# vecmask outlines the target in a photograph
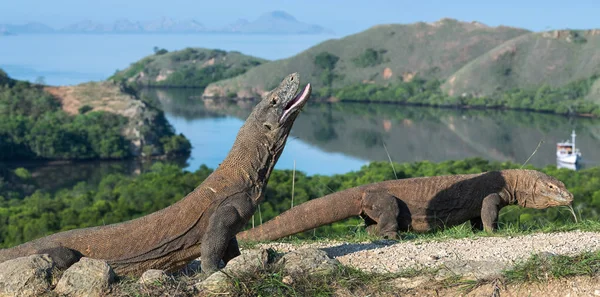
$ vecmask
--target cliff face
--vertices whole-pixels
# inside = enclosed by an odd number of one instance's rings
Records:
[[[174,130],[167,121],[162,110],[139,98],[136,93],[130,90],[126,90],[117,83],[109,82],[91,82],[73,86],[45,87],[46,91],[50,93],[60,101],[64,111],[72,115],[93,111],[103,111],[120,115],[128,119],[127,123],[122,128],[122,134],[130,143],[131,153],[135,156],[156,156],[160,155],[189,153],[190,145],[183,135],[175,135]]]

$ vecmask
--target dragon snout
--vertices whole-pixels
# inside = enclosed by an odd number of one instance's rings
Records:
[[[550,195],[550,204],[554,206],[570,205],[574,199],[574,197],[572,193],[566,190],[564,191],[559,192],[561,193],[556,193],[552,195]]]

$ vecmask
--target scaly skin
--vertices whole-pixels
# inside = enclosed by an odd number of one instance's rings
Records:
[[[19,257],[40,253],[48,253],[59,267],[66,268],[83,256],[107,261],[117,274],[139,275],[149,269],[160,269],[172,271],[185,265],[200,255],[202,272],[209,273],[216,271],[220,260],[227,261],[240,254],[235,236],[252,216],[258,204],[264,197],[264,192],[271,172],[284,148],[289,132],[300,110],[310,96],[311,88],[309,83],[296,97],[299,86],[299,75],[295,73],[288,76],[258,104],[240,129],[234,144],[227,157],[211,175],[192,192],[173,205],[140,218],[116,224],[61,232],[11,248],[0,250],[0,262]]]
[[[258,241],[273,240],[359,215],[363,217],[370,232],[390,238],[397,238],[397,231],[409,231],[424,232],[434,229],[448,227],[470,221],[474,228],[491,232],[497,229],[498,213],[502,207],[513,204],[517,204],[524,207],[541,209],[554,206],[567,205],[572,202],[573,196],[565,187],[561,181],[535,170],[510,169],[512,170],[493,171],[477,174],[440,176],[392,180],[355,187],[305,202],[283,213],[262,225],[238,234],[237,239],[247,241]]]

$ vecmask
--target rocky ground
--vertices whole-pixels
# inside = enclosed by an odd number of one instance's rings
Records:
[[[533,254],[566,255],[573,255],[588,251],[600,250],[600,232],[590,232],[572,231],[574,232],[542,233],[518,236],[498,237],[484,237],[453,239],[441,241],[423,240],[401,242],[387,241],[378,241],[366,243],[325,242],[299,245],[287,243],[267,243],[258,245],[263,248],[272,248],[280,252],[286,252],[302,248],[310,247],[322,249],[327,252],[329,256],[338,260],[345,265],[365,271],[381,273],[390,272],[397,272],[411,268],[415,269],[445,267],[457,274],[468,276],[479,279],[489,277],[499,273],[503,269],[509,268],[517,262],[525,260]]]
[[[54,274],[52,261],[46,256],[31,256],[0,263],[0,296],[84,296],[183,296],[207,296],[211,295],[250,296],[269,294],[279,296],[303,296],[306,291],[314,295],[315,287],[330,287],[317,295],[354,296],[600,296],[600,279],[597,258],[590,264],[590,271],[576,276],[558,278],[543,276],[539,282],[515,282],[503,276],[502,271],[528,259],[535,253],[551,260],[556,255],[576,255],[600,250],[600,232],[574,232],[542,233],[503,237],[478,237],[458,239],[421,239],[402,241],[381,240],[361,243],[350,243],[337,241],[284,243],[277,242],[248,245],[242,251],[242,255],[231,261],[223,271],[208,276],[197,273],[197,261],[185,271],[171,276],[159,270],[148,271],[140,279],[118,278],[104,262],[85,258],[60,275]],[[388,273],[381,277],[353,272],[351,268],[374,273]],[[405,272],[412,269],[417,269],[407,274],[388,274]],[[348,268],[340,268],[339,263]]]

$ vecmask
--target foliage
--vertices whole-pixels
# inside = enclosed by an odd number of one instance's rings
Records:
[[[0,184],[0,215],[0,247],[11,246],[58,231],[114,223],[135,218],[169,206],[185,196],[201,183],[212,171],[203,165],[194,173],[183,171],[177,166],[158,163],[153,165],[150,171],[134,177],[113,174],[105,176],[97,187],[83,183],[51,194],[39,191],[27,196],[18,191],[3,190]],[[330,176],[308,176],[301,172],[296,172],[294,205],[338,191],[363,184],[394,179],[394,173],[388,162],[373,162],[354,172]],[[558,169],[554,166],[548,166],[541,171],[561,179],[575,196],[575,210],[580,218],[597,221],[600,217],[600,166],[575,172],[565,169]],[[433,163],[426,161],[412,163],[394,164],[398,178],[481,172],[506,168],[518,168],[518,164],[491,162],[476,158],[462,160]],[[511,207],[503,209],[500,216],[501,228],[518,223],[517,230],[528,230],[535,225],[562,224],[573,221],[571,215],[559,207],[540,210]],[[261,205],[260,215],[265,222],[291,207],[292,170],[274,170],[269,181],[264,200]],[[353,233],[362,228],[360,219],[354,218],[349,220],[322,227],[300,237],[327,236]],[[528,215],[528,220],[519,223],[519,218]],[[255,225],[259,223],[256,215]]]
[[[236,76],[245,72],[245,69],[241,68],[229,68],[221,64],[208,66],[199,69],[192,65],[184,65],[175,72],[170,75],[166,79],[159,82],[149,83],[149,86],[182,87],[199,88],[204,88],[212,82],[230,77]]]
[[[599,76],[593,76],[587,79],[578,80],[559,88],[553,88],[547,85],[543,85],[537,89],[531,90],[515,90],[486,97],[476,97],[470,96],[456,97],[445,95],[440,88],[441,82],[436,80],[427,80],[416,78],[409,82],[400,82],[387,86],[372,84],[356,84],[331,91],[335,97],[342,101],[392,102],[397,103],[436,106],[448,106],[490,108],[502,108],[528,110],[566,114],[588,114],[600,116],[600,105],[586,99],[586,96]]]
[[[137,87],[147,86],[156,87],[199,88],[205,88],[209,83],[243,74],[249,69],[265,62],[265,60],[245,55],[238,52],[228,52],[218,49],[186,48],[182,50],[170,52],[154,47],[155,54],[144,58],[122,71],[117,71],[109,80],[125,82]]]
[[[317,54],[314,59],[314,63],[319,72],[320,72],[319,77],[323,85],[327,86],[330,88],[334,80],[340,76],[334,73],[334,69],[339,59],[339,57],[328,52],[322,52]]]
[[[164,49],[165,48],[160,48],[156,46],[153,49],[155,55],[162,55],[168,53],[168,50]]]
[[[93,110],[93,107],[92,107],[88,105],[85,105],[81,106],[78,110],[78,111],[80,114],[84,114],[88,112],[89,111]]]
[[[21,159],[119,159],[132,157],[131,142],[121,134],[129,123],[129,119],[119,114],[103,111],[93,111],[91,105],[102,97],[99,93],[107,91],[106,96],[124,95],[122,92],[134,92],[130,89],[114,87],[108,91],[98,84],[89,84],[78,89],[82,93],[78,95],[84,103],[75,117],[66,113],[61,108],[60,102],[39,86],[26,82],[9,80],[7,84],[0,86],[0,160]],[[161,145],[157,150],[161,154],[173,155],[189,153],[191,147],[185,136],[175,134],[161,110],[149,108],[147,114],[146,124],[141,127],[140,135],[145,139]]]
[[[375,66],[383,63],[383,55],[388,51],[384,49],[376,50],[371,48],[367,48],[363,53],[356,57],[352,60],[356,66],[364,68],[369,67]]]
[[[0,160],[40,158],[49,159],[79,159],[102,158],[122,158],[130,156],[127,142],[119,132],[128,119],[121,116],[104,112],[92,112],[75,116],[69,116],[60,109],[60,103],[42,89],[27,82],[17,82],[12,86],[8,85],[0,86],[0,136],[3,140],[0,144]]]
[[[328,52],[322,52],[318,54],[317,54],[314,59],[314,64],[319,68],[323,70],[331,70],[335,68],[335,66],[339,59],[339,57]]]

